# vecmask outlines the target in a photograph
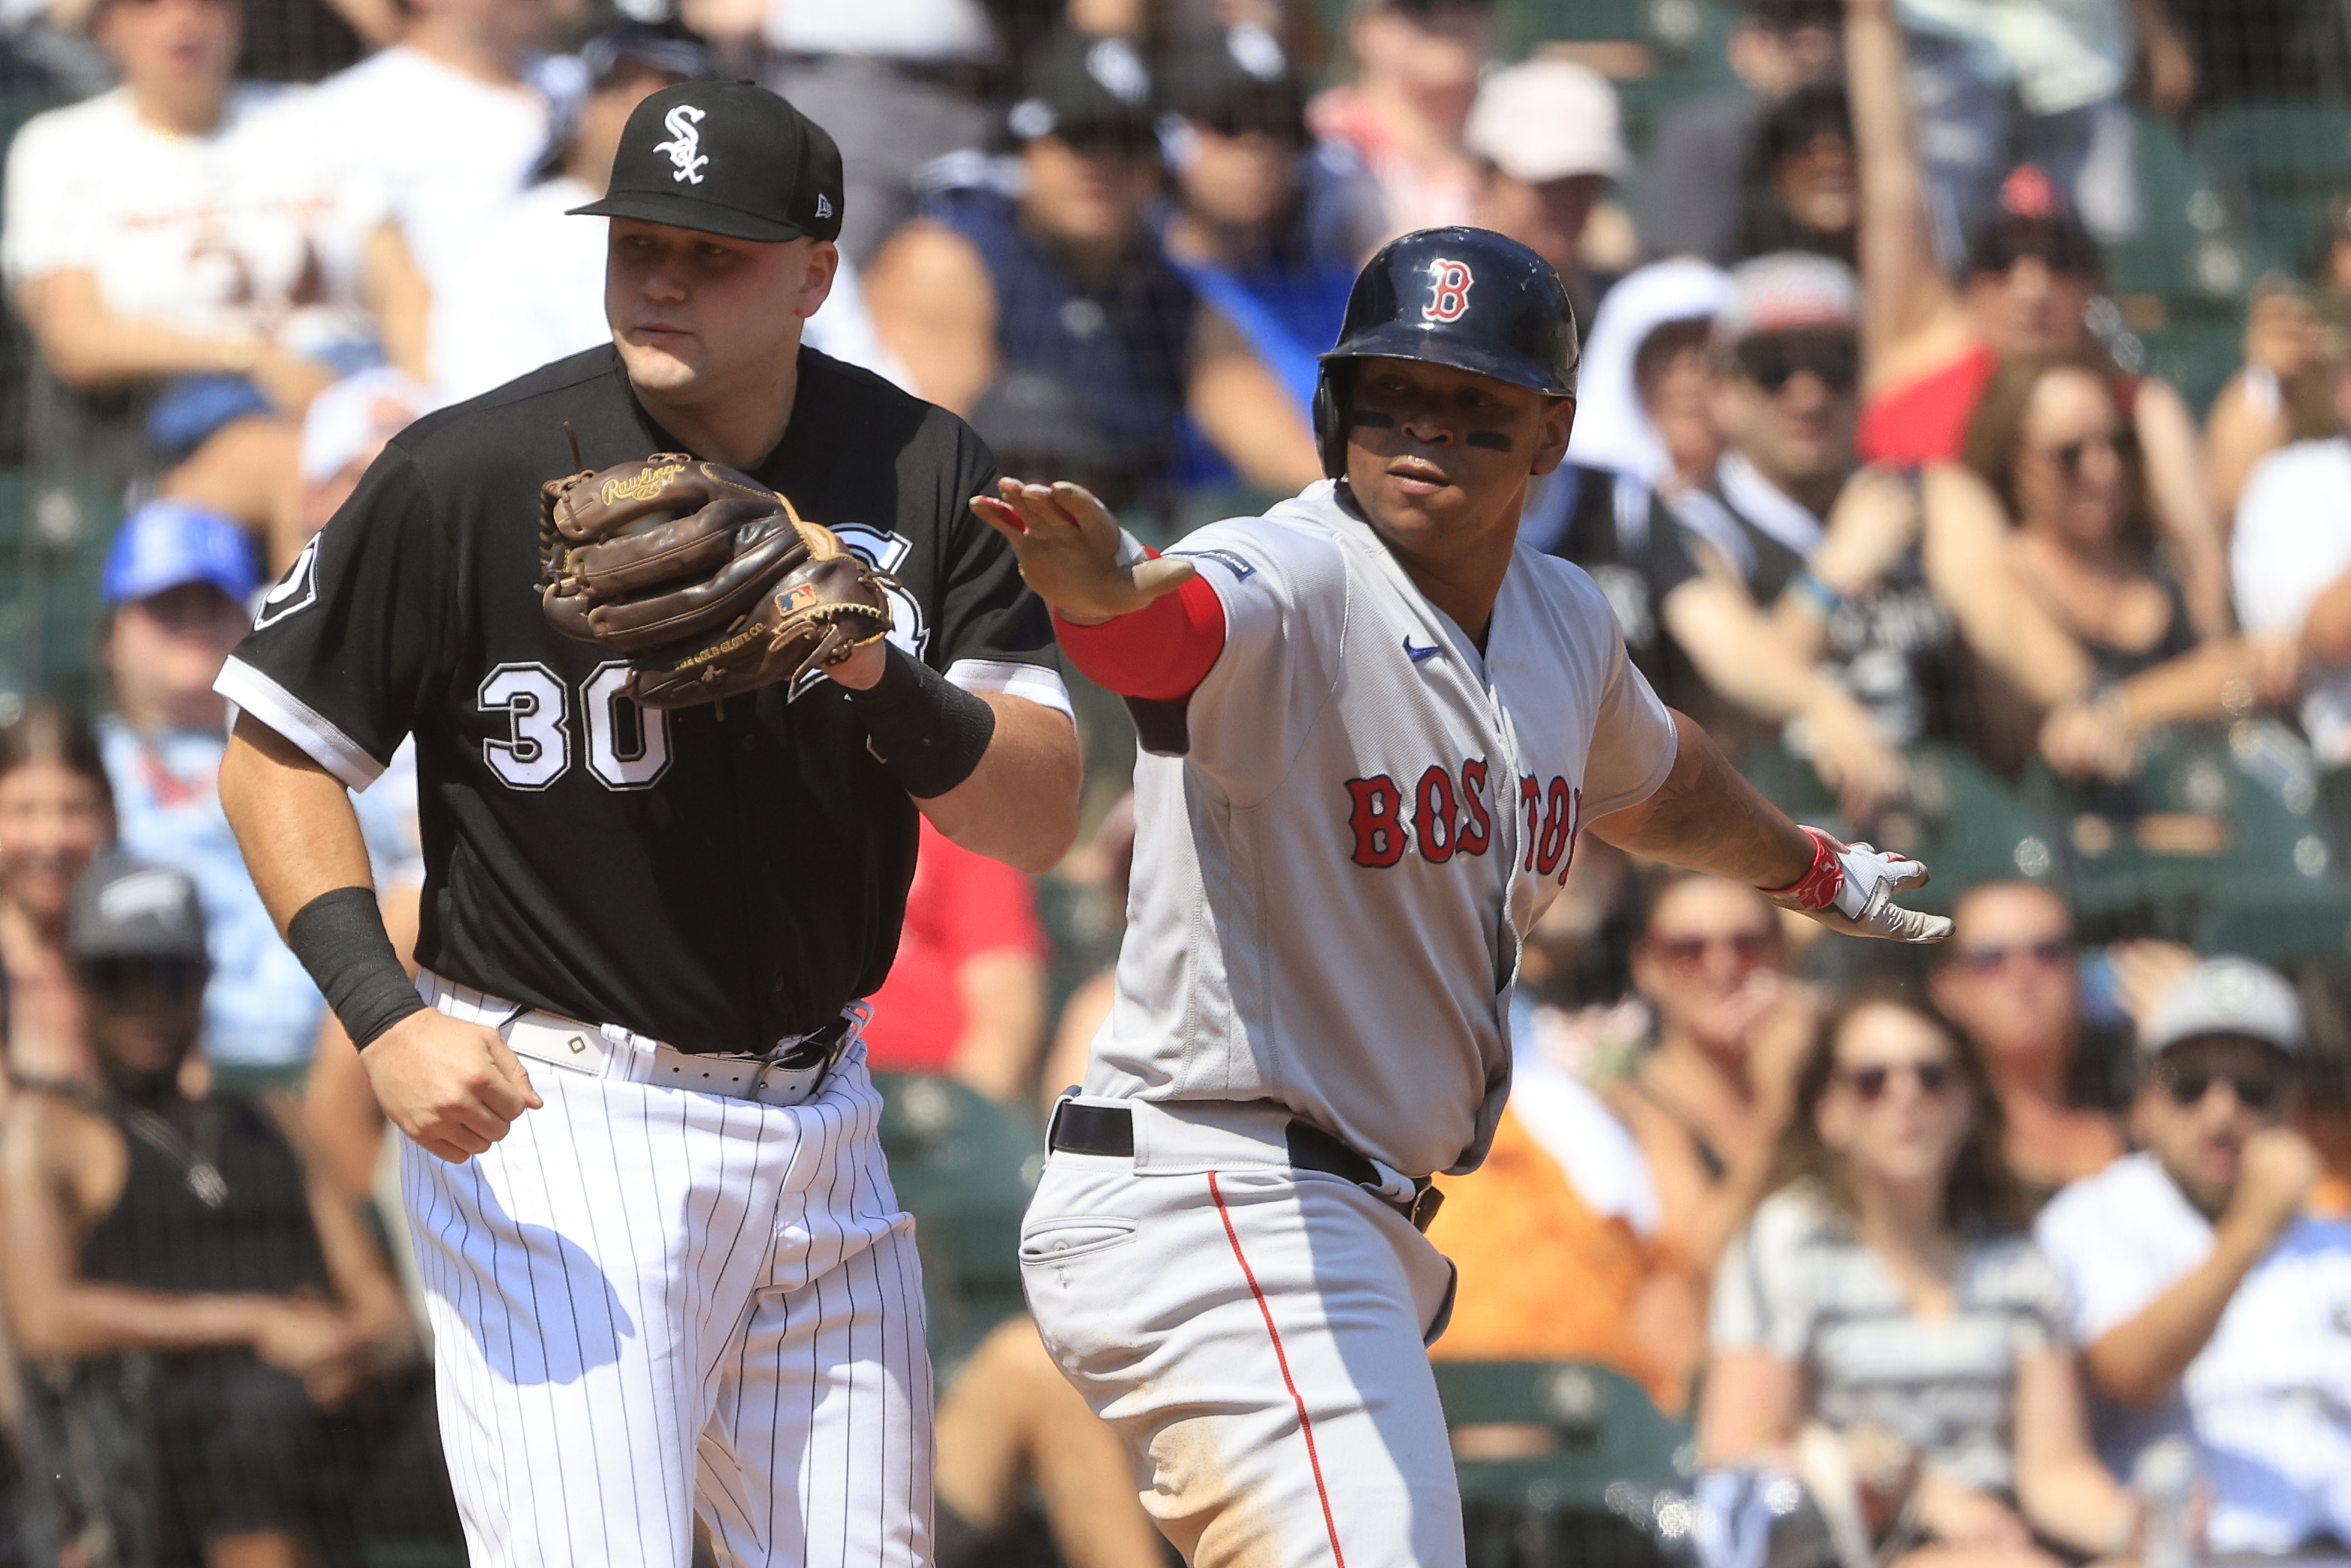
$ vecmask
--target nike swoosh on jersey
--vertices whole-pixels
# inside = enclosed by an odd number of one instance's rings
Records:
[[[1437,654],[1440,651],[1439,645],[1434,643],[1422,647],[1415,647],[1407,634],[1403,641],[1404,650],[1413,663],[1419,664]]]

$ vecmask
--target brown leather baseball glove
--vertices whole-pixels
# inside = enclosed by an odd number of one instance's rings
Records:
[[[623,693],[650,707],[678,707],[710,702],[837,663],[888,633],[892,619],[885,590],[893,581],[849,550],[829,528],[801,519],[789,500],[738,472],[678,453],[657,455],[546,483],[541,497],[542,606],[557,631],[630,656],[633,669]]]

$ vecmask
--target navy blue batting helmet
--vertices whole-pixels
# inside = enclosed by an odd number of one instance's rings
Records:
[[[1344,371],[1350,362],[1365,358],[1397,358],[1441,364],[1560,397],[1573,397],[1580,349],[1577,326],[1565,289],[1554,267],[1534,250],[1496,233],[1460,225],[1420,230],[1390,242],[1366,263],[1350,293],[1337,344],[1323,355],[1315,403],[1316,434],[1326,476],[1337,478],[1345,469]]]

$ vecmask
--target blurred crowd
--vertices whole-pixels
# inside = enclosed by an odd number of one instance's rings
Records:
[[[1358,264],[1389,237],[1440,224],[1499,229],[1550,258],[1575,300],[1585,349],[1570,461],[1530,489],[1523,538],[1594,577],[1643,672],[1790,810],[1928,860],[1959,932],[1925,967],[1785,921],[1750,889],[1639,864],[1591,842],[1529,949],[1514,1003],[1514,1099],[1483,1169],[1454,1177],[1432,1236],[1460,1269],[1443,1362],[1604,1367],[1689,1435],[1695,1459],[1643,1483],[1687,1491],[1707,1527],[1644,1526],[1654,1550],[1721,1568],[1980,1568],[2351,1549],[2351,141],[2297,150],[2313,245],[2231,298],[2239,359],[2216,392],[2154,374],[2108,271],[2153,229],[2148,150],[2223,99],[2351,103],[2340,7],[2280,0],[1704,0],[1721,38],[1706,90],[1661,99],[1645,46],[1592,41],[1562,0],[19,0],[0,5],[0,97],[14,106],[0,235],[31,459],[122,510],[99,580],[100,712],[10,696],[0,725],[0,969],[8,1006],[0,1133],[0,1563],[253,1566],[350,1561],[371,1544],[456,1552],[396,1186],[363,1071],[255,894],[215,794],[228,716],[211,681],[279,577],[405,423],[603,340],[602,225],[567,213],[601,196],[629,111],[659,87],[715,74],[762,79],[831,131],[846,164],[842,271],[808,340],[967,417],[1013,475],[1084,483],[1155,544],[1319,478],[1312,392]],[[1164,1563],[1117,1448],[1065,1385],[956,1218],[1000,1187],[1016,1211],[1045,1113],[1103,1019],[1133,848],[1123,714],[1081,689],[1092,833],[1061,873],[1031,880],[925,832],[902,946],[871,1032],[934,1282],[942,1563]],[[398,767],[358,800],[394,940],[413,932],[420,870],[413,789]],[[1462,1465],[1540,1458],[1554,1436],[1464,1415]],[[925,1179],[976,1148],[987,1179]]]

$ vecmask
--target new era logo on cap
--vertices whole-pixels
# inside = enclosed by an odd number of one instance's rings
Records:
[[[840,235],[842,183],[841,155],[831,135],[783,99],[748,80],[681,83],[649,95],[630,114],[604,198],[573,211],[583,214],[629,218],[751,241],[834,240]]]

